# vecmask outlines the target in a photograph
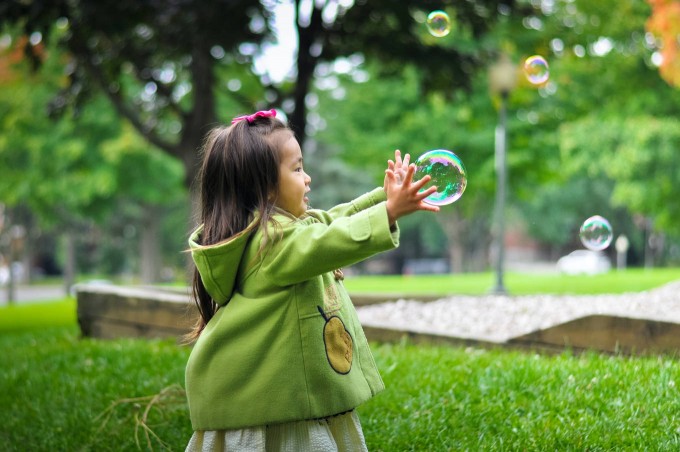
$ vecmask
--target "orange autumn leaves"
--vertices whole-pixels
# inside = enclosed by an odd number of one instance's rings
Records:
[[[652,8],[652,12],[646,24],[646,29],[660,39],[662,43],[661,48],[662,62],[659,69],[662,77],[670,84],[680,88],[680,0],[646,0]]]

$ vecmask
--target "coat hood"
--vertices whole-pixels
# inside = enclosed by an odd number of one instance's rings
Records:
[[[210,295],[218,305],[223,305],[230,299],[233,292],[240,264],[250,238],[254,232],[254,228],[249,227],[245,230],[223,242],[214,245],[204,246],[198,244],[199,237],[203,230],[202,224],[190,235],[189,242],[192,258],[200,274],[203,284]]]

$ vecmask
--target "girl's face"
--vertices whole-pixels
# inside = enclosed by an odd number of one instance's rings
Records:
[[[282,139],[283,143],[280,148],[279,185],[275,203],[276,206],[288,212],[296,217],[300,217],[307,210],[309,201],[306,195],[310,190],[309,185],[312,179],[303,171],[303,162],[301,150],[299,144],[293,135],[289,135],[289,137]]]

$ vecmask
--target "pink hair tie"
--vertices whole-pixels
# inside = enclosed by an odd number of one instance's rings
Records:
[[[276,117],[276,109],[272,109],[268,111],[259,111],[253,114],[249,115],[241,116],[234,118],[231,122],[232,125],[242,120],[247,120],[251,124],[256,118],[261,117]]]

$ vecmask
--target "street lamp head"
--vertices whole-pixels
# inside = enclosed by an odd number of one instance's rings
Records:
[[[513,63],[507,54],[503,53],[499,56],[498,60],[491,65],[489,71],[489,78],[490,88],[492,92],[506,95],[514,89],[517,83],[518,73],[518,68]]]

